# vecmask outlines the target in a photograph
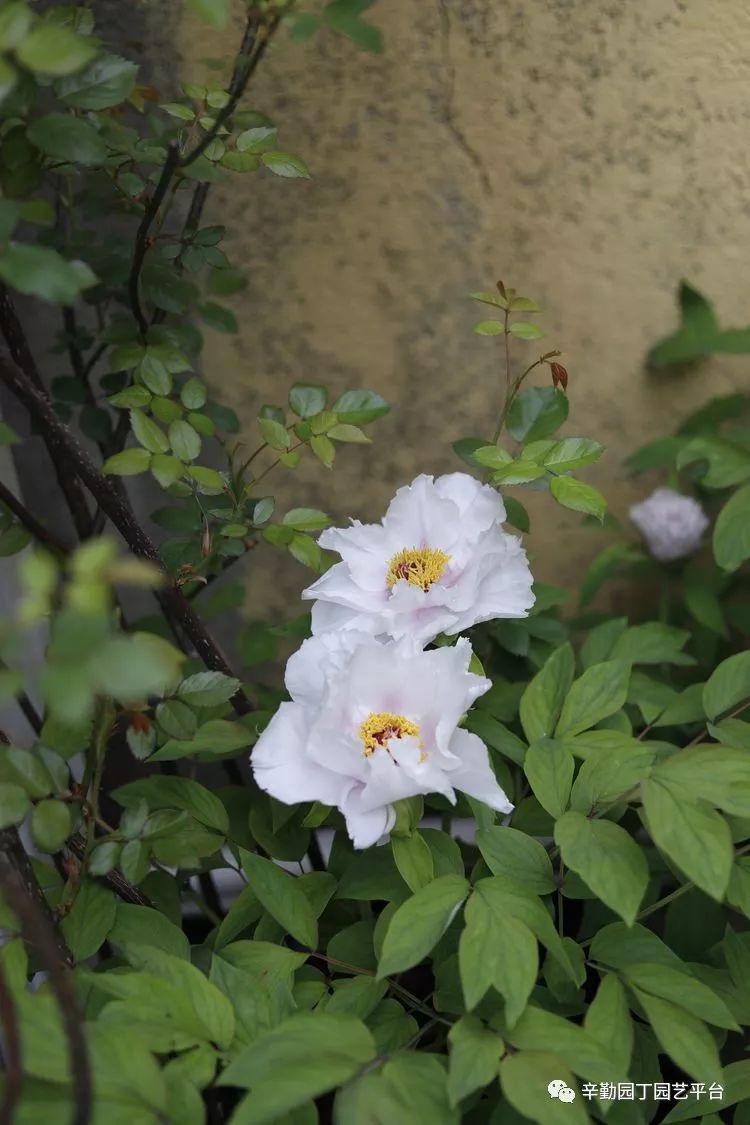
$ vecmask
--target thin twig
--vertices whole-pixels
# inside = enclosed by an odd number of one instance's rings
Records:
[[[66,461],[125,540],[133,554],[151,561],[164,577],[164,586],[154,592],[165,614],[176,621],[208,668],[232,676],[233,672],[217,644],[165,567],[153,542],[139,524],[127,498],[113,490],[107,477],[103,476],[71,431],[58,417],[49,399],[8,355],[0,352],[0,378],[25,407],[43,434],[51,451]],[[253,710],[250,701],[240,688],[230,700],[236,712],[242,716]]]
[[[150,245],[150,229],[157,216],[160,207],[179,163],[179,152],[177,144],[173,143],[168,146],[166,159],[158,182],[150,201],[146,207],[137,231],[133,256],[128,283],[128,289],[131,308],[139,327],[142,337],[146,336],[148,324],[140,302],[140,275],[146,253]]]
[[[68,554],[68,548],[32,514],[1,480],[0,483],[0,502],[6,506],[18,520],[31,534],[37,541],[49,547],[57,553],[64,556]]]

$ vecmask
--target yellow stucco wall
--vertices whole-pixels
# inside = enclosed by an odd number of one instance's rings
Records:
[[[748,385],[748,359],[722,357],[678,377],[643,373],[645,349],[675,326],[674,288],[683,275],[715,299],[724,323],[749,322],[750,238],[750,7],[742,0],[380,0],[369,13],[387,37],[384,56],[367,55],[331,35],[297,47],[282,34],[254,81],[251,104],[275,118],[283,147],[306,158],[315,178],[309,182],[280,180],[267,174],[239,177],[212,196],[209,219],[228,223],[251,282],[234,304],[243,327],[239,338],[207,334],[205,373],[242,416],[247,442],[254,441],[253,419],[261,402],[281,400],[294,379],[327,382],[335,394],[350,386],[372,386],[393,402],[393,413],[374,429],[371,449],[347,448],[332,475],[317,465],[277,479],[280,501],[326,507],[336,516],[378,517],[394,489],[421,471],[437,473],[459,467],[449,443],[464,434],[490,434],[498,404],[497,345],[470,332],[478,309],[464,295],[501,277],[543,302],[549,345],[562,347],[571,376],[569,434],[593,435],[608,446],[606,458],[585,476],[605,491],[618,517],[647,485],[626,480],[620,460],[636,445],[665,431],[708,396]],[[531,496],[533,569],[543,579],[574,583],[589,556],[606,541],[542,495]],[[256,566],[249,582],[248,610],[254,617],[281,612],[309,576],[293,560],[284,560],[269,581]],[[220,54],[237,35],[210,36],[188,19],[180,27],[185,76],[196,74],[191,59]]]

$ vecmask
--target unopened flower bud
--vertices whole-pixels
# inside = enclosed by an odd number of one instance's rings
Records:
[[[553,384],[554,388],[561,387],[563,391],[567,391],[568,379],[568,373],[565,367],[561,364],[557,362],[552,362],[550,366]]]
[[[693,553],[698,550],[702,536],[709,524],[709,520],[699,503],[693,498],[666,487],[659,487],[648,498],[632,506],[629,512],[630,518],[642,534],[652,556],[660,561],[671,561]]]

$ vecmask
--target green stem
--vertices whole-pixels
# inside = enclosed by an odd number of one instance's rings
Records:
[[[108,699],[102,699],[98,705],[95,719],[93,740],[91,754],[87,767],[89,778],[87,797],[89,808],[86,836],[86,856],[89,857],[94,845],[96,823],[99,815],[99,798],[105,762],[107,746],[114,713],[111,703]]]

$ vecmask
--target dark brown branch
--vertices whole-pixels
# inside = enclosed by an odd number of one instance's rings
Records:
[[[42,720],[25,692],[21,692],[15,699],[19,707],[31,728],[38,737],[41,734],[42,726]]]
[[[34,359],[10,294],[6,286],[0,284],[0,329],[6,341],[12,358],[38,388],[44,390],[44,385]],[[57,460],[49,449],[55,473],[79,538],[86,538],[91,532],[91,517],[86,500],[85,493],[77,477],[69,471],[65,459]]]
[[[44,436],[51,453],[68,463],[89,491],[96,502],[117,529],[134,554],[153,563],[164,576],[165,586],[155,592],[164,613],[175,621],[189,639],[197,654],[208,668],[232,676],[232,671],[220,649],[162,562],[155,545],[139,524],[127,498],[113,489],[108,478],[101,473],[72,433],[57,416],[49,399],[8,355],[0,353],[0,378],[25,407]],[[231,699],[237,714],[248,714],[253,709],[246,695],[240,689]]]
[[[49,983],[57,1001],[68,1045],[73,1088],[74,1110],[72,1125],[88,1125],[91,1119],[92,1089],[90,1062],[83,1024],[67,962],[61,958],[60,939],[55,927],[49,922],[48,907],[45,911],[40,908],[37,894],[31,891],[15,863],[9,861],[8,854],[0,842],[0,892],[8,905],[18,917],[24,937],[34,949],[48,976]],[[10,830],[3,830],[1,837]]]
[[[0,501],[32,535],[38,542],[48,547],[55,552],[63,556],[69,553],[68,548],[38,520],[33,516],[4,483],[0,480]]]
[[[23,1078],[20,1033],[14,1000],[1,963],[0,964],[0,1025],[2,1026],[5,1070],[5,1080],[2,1101],[0,1105],[0,1125],[11,1125],[15,1109],[21,1094]]]

